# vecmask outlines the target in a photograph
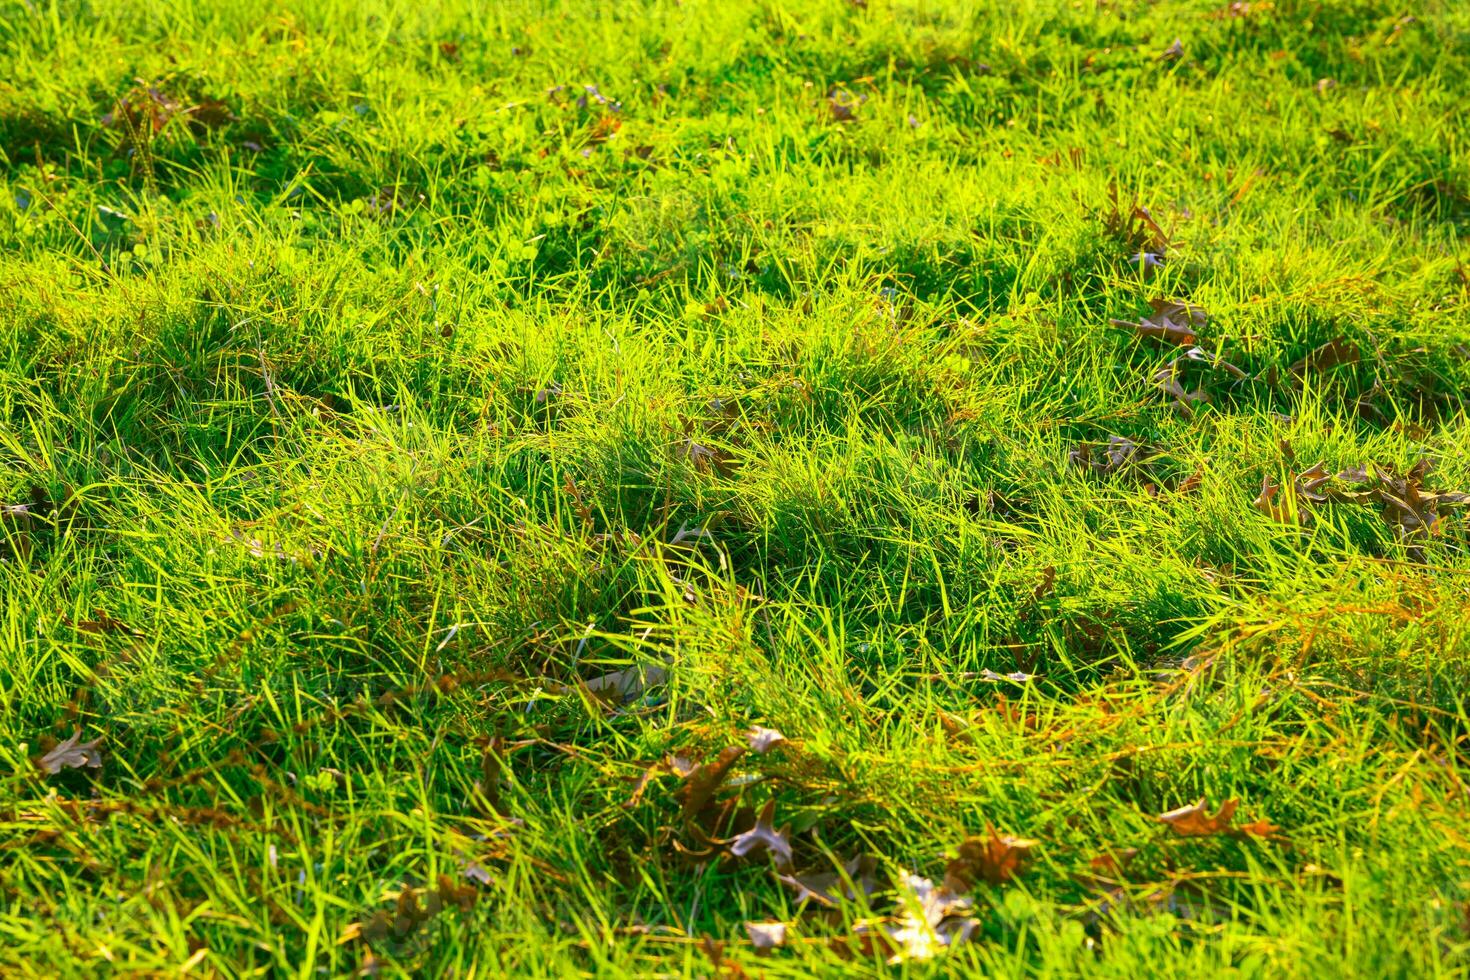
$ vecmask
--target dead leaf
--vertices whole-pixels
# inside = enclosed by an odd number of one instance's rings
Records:
[[[993,885],[1000,885],[1017,877],[1031,850],[1039,842],[1032,840],[1000,835],[987,823],[987,837],[970,837],[959,846],[956,857],[947,865],[944,879],[946,888],[954,892],[967,892],[980,880]]]
[[[1111,475],[1147,459],[1153,453],[1153,449],[1125,437],[1113,435],[1105,445],[1083,443],[1069,453],[1069,460],[1100,475]]]
[[[1193,415],[1192,402],[1208,402],[1208,395],[1201,391],[1187,391],[1179,381],[1179,359],[1174,359],[1154,373],[1154,379],[1159,388],[1172,398],[1172,405],[1187,418]]]
[[[1208,324],[1208,314],[1202,308],[1189,303],[1159,298],[1148,300],[1155,313],[1136,321],[1110,319],[1111,325],[1135,331],[1141,336],[1162,340],[1182,346],[1195,345],[1197,338],[1197,328]]]
[[[792,859],[792,850],[788,835],[790,827],[777,830],[774,825],[775,800],[769,800],[758,815],[753,828],[732,838],[729,845],[730,853],[737,857],[746,857],[768,850],[775,859],[778,867],[789,867]]]
[[[745,748],[741,746],[731,746],[724,749],[713,761],[699,766],[687,774],[685,781],[676,794],[682,805],[681,816],[687,822],[704,810],[727,777],[736,761],[744,754]]]
[[[664,668],[651,665],[642,665],[612,672],[582,681],[582,686],[591,693],[600,697],[616,699],[618,703],[626,703],[637,700],[647,689],[667,683],[668,673]]]
[[[1194,346],[1185,352],[1184,357],[1190,361],[1204,364],[1212,368],[1225,371],[1238,379],[1245,380],[1249,375],[1245,371],[1215,354],[1209,352],[1198,346]]]
[[[1094,874],[1116,877],[1121,875],[1122,871],[1139,853],[1136,848],[1126,848],[1119,851],[1106,853],[1093,858],[1089,862],[1089,866]]]
[[[980,679],[997,682],[1004,681],[1016,683],[1027,683],[1035,679],[1036,675],[1017,671],[1007,674],[1002,674],[989,669],[985,669],[979,672]]]
[[[1267,820],[1262,819],[1249,824],[1240,826],[1234,829],[1239,833],[1255,837],[1266,838],[1271,837],[1281,829]]]
[[[760,726],[753,726],[746,734],[746,739],[751,750],[758,754],[764,754],[779,744],[788,741],[782,732],[777,730]]]
[[[745,922],[745,928],[754,949],[758,954],[765,954],[774,949],[785,945],[787,938],[787,924],[777,921]]]
[[[35,762],[38,767],[50,775],[58,775],[66,768],[100,768],[103,756],[98,748],[100,737],[89,742],[80,742],[81,731],[78,727],[69,738],[58,743]]]
[[[978,929],[979,921],[971,916],[974,904],[945,887],[937,887],[928,879],[909,874],[903,884],[913,900],[898,919],[891,924],[859,923],[854,930],[855,937],[862,939],[881,929],[887,940],[883,947],[892,954],[886,959],[889,965],[932,959],[948,948],[969,940]]]
[[[853,900],[860,894],[864,896],[872,895],[876,887],[874,876],[877,868],[877,861],[869,855],[859,855],[848,861],[841,871],[806,873],[800,876],[783,874],[777,876],[777,880],[792,890],[798,903],[812,902],[825,907],[834,907],[839,899]]]
[[[481,764],[481,775],[474,785],[474,789],[484,802],[492,814],[503,814],[500,793],[500,782],[503,763],[501,757],[503,738],[496,736],[491,738],[482,755]]]
[[[1338,337],[1320,346],[1290,366],[1289,371],[1292,375],[1300,377],[1309,372],[1317,373],[1358,362],[1362,356],[1360,350],[1342,337]]]
[[[1202,798],[1194,804],[1184,806],[1160,815],[1157,819],[1168,826],[1177,835],[1186,837],[1205,836],[1221,833],[1229,829],[1233,815],[1238,806],[1238,799],[1231,799],[1224,802],[1216,813],[1212,815],[1208,813],[1206,799]]]

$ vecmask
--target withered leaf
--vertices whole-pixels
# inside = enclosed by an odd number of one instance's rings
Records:
[[[775,800],[769,800],[759,814],[753,828],[732,838],[729,847],[730,853],[738,857],[743,857],[769,851],[776,860],[778,866],[785,867],[790,865],[792,858],[792,848],[788,837],[789,827],[777,830],[774,825]]]
[[[866,896],[871,895],[877,887],[874,876],[877,869],[877,861],[869,855],[859,855],[848,861],[841,871],[807,873],[800,875],[780,874],[776,879],[792,890],[796,901],[803,904],[810,902],[826,907],[833,907],[839,899],[853,900],[859,894]]]
[[[1259,512],[1280,523],[1293,523],[1293,517],[1290,507],[1284,502],[1278,504],[1277,499],[1281,488],[1279,482],[1271,478],[1269,474],[1264,476],[1261,489],[1257,497],[1253,502],[1253,507]]]
[[[1171,397],[1173,406],[1186,417],[1191,417],[1193,413],[1192,402],[1208,402],[1208,395],[1201,391],[1187,391],[1179,381],[1179,362],[1176,358],[1154,373],[1154,379],[1159,388]]]
[[[1183,356],[1190,361],[1201,363],[1213,368],[1225,371],[1238,379],[1246,379],[1248,375],[1244,370],[1216,355],[1209,352],[1198,346],[1193,346]]]
[[[715,793],[728,776],[735,763],[745,752],[744,746],[728,746],[714,760],[699,766],[689,773],[676,795],[682,805],[681,816],[687,821],[701,812],[710,802]]]
[[[1183,806],[1160,815],[1157,819],[1168,826],[1176,835],[1188,837],[1213,835],[1229,830],[1234,813],[1239,803],[1239,799],[1231,799],[1224,802],[1215,814],[1209,814],[1206,799],[1202,798],[1195,803]]]
[[[1301,359],[1291,365],[1289,372],[1295,376],[1301,376],[1309,372],[1322,372],[1340,366],[1356,363],[1361,357],[1361,351],[1342,337],[1338,337],[1318,347]]]
[[[98,747],[101,737],[85,743],[80,741],[81,732],[78,727],[70,737],[58,743],[35,762],[38,768],[51,775],[58,775],[66,768],[100,768],[102,761],[102,754]]]
[[[1152,449],[1125,437],[1113,435],[1105,445],[1082,444],[1069,452],[1069,460],[1100,475],[1108,475],[1116,473],[1135,463],[1141,462],[1153,453]]]
[[[1115,326],[1132,330],[1142,336],[1161,340],[1183,346],[1195,345],[1198,335],[1198,328],[1208,324],[1208,315],[1203,308],[1188,303],[1160,298],[1148,300],[1155,313],[1135,321],[1111,319],[1110,323]]]
[[[1006,681],[1016,683],[1027,683],[1035,679],[1036,675],[1017,671],[1007,674],[1002,674],[989,669],[985,669],[979,672],[981,679],[996,682]]]
[[[756,725],[752,727],[746,734],[746,739],[750,749],[757,754],[764,754],[787,740],[783,733],[777,730]]]
[[[916,908],[907,908],[897,921],[883,928],[888,940],[887,948],[891,953],[887,962],[892,966],[907,961],[919,961],[933,958],[947,948],[964,942],[971,938],[980,925],[969,913],[974,909],[970,900],[957,895],[946,887],[936,887],[931,880],[909,874],[904,884],[913,897]],[[853,931],[859,936],[875,927],[872,923],[862,923]]]
[[[745,929],[753,947],[758,954],[765,954],[774,949],[785,945],[787,937],[787,924],[777,921],[767,921],[765,922],[745,922]]]
[[[1264,838],[1270,837],[1281,829],[1264,818],[1249,824],[1242,825],[1234,829],[1238,832],[1246,835]]]
[[[1095,874],[1116,876],[1121,874],[1123,870],[1138,854],[1138,850],[1134,848],[1126,848],[1119,851],[1106,853],[1092,858],[1089,862],[1089,866]]]
[[[956,857],[946,866],[945,887],[954,892],[968,892],[979,880],[997,886],[1017,877],[1032,848],[1037,845],[1037,841],[998,834],[992,826],[987,825],[987,836],[968,838],[959,846]]]
[[[600,697],[611,698],[621,703],[637,700],[647,689],[664,684],[668,678],[668,670],[652,665],[642,665],[615,671],[582,681],[582,686],[591,693]]]

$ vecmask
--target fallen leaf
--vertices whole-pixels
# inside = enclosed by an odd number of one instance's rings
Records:
[[[1115,326],[1132,330],[1142,336],[1162,340],[1183,346],[1194,345],[1197,339],[1197,328],[1208,324],[1208,315],[1202,308],[1192,304],[1159,298],[1148,300],[1155,313],[1136,321],[1113,319],[1109,321]]]
[[[1186,417],[1192,417],[1193,413],[1192,402],[1208,402],[1208,395],[1201,391],[1187,391],[1179,381],[1179,359],[1170,362],[1155,372],[1154,379],[1159,388],[1171,397],[1173,406]]]
[[[36,765],[50,775],[58,775],[66,768],[100,768],[102,761],[102,755],[98,747],[101,737],[85,743],[80,741],[81,732],[78,727],[69,738],[58,743],[36,761]]]
[[[608,673],[582,681],[581,685],[589,692],[600,697],[614,697],[620,704],[637,700],[647,689],[665,684],[669,676],[667,670],[653,665],[642,665]]]
[[[1235,828],[1237,832],[1254,837],[1267,838],[1272,836],[1281,829],[1267,820],[1262,819],[1249,824],[1239,826]]]
[[[1124,437],[1113,435],[1105,445],[1083,443],[1069,453],[1069,460],[1100,475],[1111,475],[1143,461],[1154,452],[1151,448]]]
[[[980,880],[993,885],[1002,884],[1017,877],[1032,848],[1037,845],[1037,841],[998,834],[993,827],[987,824],[987,837],[970,837],[960,844],[955,858],[947,865],[944,879],[946,888],[954,892],[967,892]]]
[[[732,838],[729,845],[730,853],[737,857],[751,856],[768,850],[776,860],[778,867],[789,867],[792,859],[792,851],[788,835],[790,827],[777,830],[774,825],[775,800],[770,800],[759,813],[753,828]]]
[[[501,754],[503,741],[499,735],[491,738],[482,755],[481,764],[481,775],[474,785],[474,789],[492,814],[503,814],[500,792],[500,782],[503,765]]]
[[[985,669],[980,672],[980,678],[989,681],[1007,681],[1017,683],[1027,683],[1033,680],[1037,675],[1017,671],[1007,674],[1002,674],[989,669]]]
[[[688,773],[676,796],[682,803],[681,817],[687,821],[701,812],[709,803],[715,793],[728,776],[732,767],[745,751],[743,746],[731,746],[724,749],[713,761],[699,766]]]
[[[1186,837],[1205,836],[1221,833],[1229,829],[1233,815],[1238,806],[1238,799],[1231,799],[1224,802],[1216,813],[1212,815],[1208,813],[1206,799],[1202,798],[1194,804],[1183,806],[1160,815],[1157,819],[1168,826],[1175,834]]]
[[[1225,371],[1238,379],[1245,380],[1249,375],[1245,371],[1215,354],[1209,352],[1198,346],[1194,346],[1185,352],[1184,357],[1190,361],[1204,364],[1212,368]]]
[[[808,873],[801,875],[779,874],[776,879],[793,891],[795,899],[800,905],[810,902],[826,907],[834,907],[839,899],[853,900],[860,894],[864,896],[872,895],[876,887],[874,877],[877,867],[877,861],[868,855],[859,855],[848,861],[841,871]]]
[[[1304,357],[1291,365],[1289,371],[1292,375],[1300,377],[1309,372],[1323,372],[1337,367],[1355,363],[1361,359],[1361,351],[1342,337],[1338,337],[1315,349]]]
[[[969,899],[957,895],[946,887],[937,887],[928,879],[909,874],[903,884],[913,900],[894,924],[881,927],[886,934],[888,949],[892,951],[887,961],[890,966],[909,961],[921,961],[931,959],[948,948],[969,940],[978,929],[980,923],[969,914],[974,908]],[[871,932],[875,926],[861,922],[853,932],[861,938],[864,932]]]
[[[753,726],[746,734],[746,739],[751,750],[758,754],[764,754],[779,744],[788,741],[782,732],[777,730],[760,726]]]
[[[785,945],[787,937],[787,924],[777,921],[767,921],[765,922],[746,922],[744,926],[754,949],[758,954],[765,954],[774,949]]]
[[[1106,853],[1093,858],[1089,862],[1089,866],[1095,874],[1102,875],[1118,876],[1139,852],[1134,848],[1126,848],[1119,851]]]

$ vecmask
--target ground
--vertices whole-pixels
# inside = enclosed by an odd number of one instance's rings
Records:
[[[712,0],[599,2],[19,0],[0,14],[0,971],[15,974],[425,975],[1184,975],[1432,975],[1470,972],[1470,556],[1467,552],[1470,330],[1470,6],[1453,0],[984,0]]]

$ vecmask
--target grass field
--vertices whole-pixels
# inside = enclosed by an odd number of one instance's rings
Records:
[[[1470,5],[1456,0],[935,0],[712,0],[599,2],[5,0],[0,18],[0,974],[10,975],[592,975],[1415,976],[1470,974],[1470,349]]]

